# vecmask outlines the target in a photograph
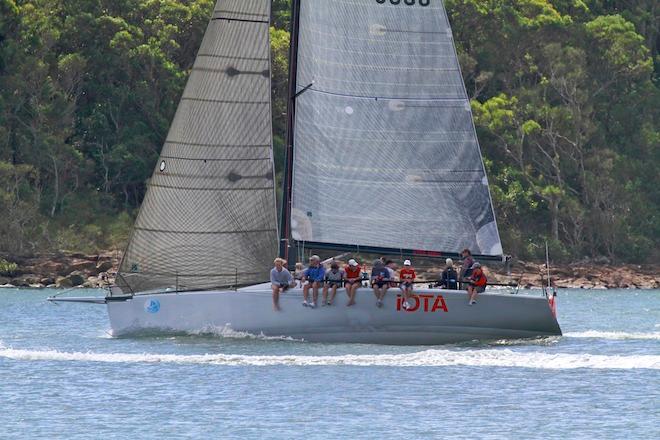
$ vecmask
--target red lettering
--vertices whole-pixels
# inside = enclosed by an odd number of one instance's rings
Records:
[[[436,299],[433,305],[431,312],[435,312],[436,310],[441,309],[445,311],[443,312],[448,312],[448,309],[444,299],[442,295],[439,295]]]
[[[419,297],[424,299],[424,312],[428,312],[429,310],[429,299],[433,299],[433,295],[429,295],[427,294],[425,295],[419,295]]]
[[[419,310],[421,302],[417,296],[412,296],[412,300],[413,299],[415,303],[414,306],[413,306],[406,311],[410,312],[415,312],[418,310]]]
[[[397,311],[401,311],[402,307],[402,301],[403,303],[402,297],[401,295],[397,295],[397,299],[396,303]]]

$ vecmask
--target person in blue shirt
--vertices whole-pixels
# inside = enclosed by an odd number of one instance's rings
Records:
[[[320,257],[313,255],[310,259],[310,265],[303,273],[302,281],[303,283],[303,295],[304,297],[303,306],[308,307],[315,308],[318,300],[318,292],[324,281],[325,275],[325,269],[321,264]],[[309,293],[310,288],[313,290],[312,299],[311,303],[309,300]]]

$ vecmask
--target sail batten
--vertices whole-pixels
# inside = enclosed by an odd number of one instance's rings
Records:
[[[274,173],[272,147],[269,22],[270,0],[219,0],[206,31],[153,175],[147,185],[147,191],[121,265],[118,282],[124,291],[137,292],[168,288],[196,290],[263,282],[267,280],[271,262],[277,251],[277,220],[275,210]],[[228,19],[215,19],[220,15]]]
[[[390,3],[371,0],[300,0],[298,26],[295,113],[293,145],[290,238],[295,241],[393,249],[418,249],[455,253],[467,247],[477,254],[496,257],[503,254],[470,105],[454,46],[452,34],[442,1]]]

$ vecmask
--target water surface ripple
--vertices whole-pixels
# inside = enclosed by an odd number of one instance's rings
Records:
[[[579,439],[660,438],[660,291],[560,291],[559,317],[565,336],[532,340],[507,340],[433,347],[404,347],[342,344],[314,344],[282,338],[268,338],[220,329],[200,329],[200,334],[116,339],[109,337],[105,307],[70,303],[58,307],[44,301],[51,291],[0,290],[0,416],[0,438],[124,439],[203,438],[420,438],[497,439],[564,438]]]

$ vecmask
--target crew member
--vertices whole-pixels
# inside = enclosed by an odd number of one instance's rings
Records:
[[[462,281],[467,279],[471,276],[472,270],[472,265],[474,264],[474,260],[471,253],[469,249],[465,248],[461,254],[463,259],[462,262],[461,270],[459,274],[459,278],[461,281],[461,288],[466,288],[466,284]]]
[[[272,287],[272,291],[273,307],[275,311],[280,311],[279,300],[279,296],[288,289],[296,286],[296,283],[291,273],[284,267],[287,261],[281,258],[276,258],[274,261],[274,267],[270,273],[270,279]]]
[[[318,300],[318,291],[324,280],[325,274],[325,269],[320,263],[320,257],[314,254],[310,259],[310,265],[303,273],[302,281],[305,283],[303,287],[303,295],[304,297],[303,306],[308,307],[315,308]],[[313,291],[312,302],[309,301],[309,291],[311,287]]]
[[[416,274],[414,269],[411,264],[411,260],[405,260],[404,265],[399,274],[400,284],[400,288],[404,295],[405,299],[403,304],[403,308],[407,310],[411,307],[409,300],[412,296],[414,281],[416,278]]]
[[[342,284],[345,277],[345,273],[339,266],[337,262],[333,261],[331,265],[331,269],[325,273],[325,284],[323,290],[323,300],[322,304],[328,306],[332,305],[336,295],[337,290]],[[331,291],[329,300],[328,297],[329,289]]]
[[[371,274],[371,282],[374,293],[377,300],[377,307],[382,307],[384,298],[389,287],[390,276],[390,272],[381,259],[374,261],[374,264]]]
[[[355,304],[355,298],[357,291],[361,284],[362,275],[361,274],[361,268],[355,259],[350,259],[347,266],[345,266],[345,282],[346,292],[348,296],[349,300],[346,306],[351,306]]]
[[[472,267],[472,271],[471,275],[469,279],[469,286],[467,287],[468,295],[469,305],[473,305],[476,304],[476,299],[479,293],[483,293],[487,285],[487,278],[483,271],[482,266],[478,263],[474,263]]]
[[[442,273],[439,281],[438,286],[447,289],[454,290],[458,290],[458,274],[454,268],[453,264],[453,260],[450,258],[446,258],[446,266]]]

